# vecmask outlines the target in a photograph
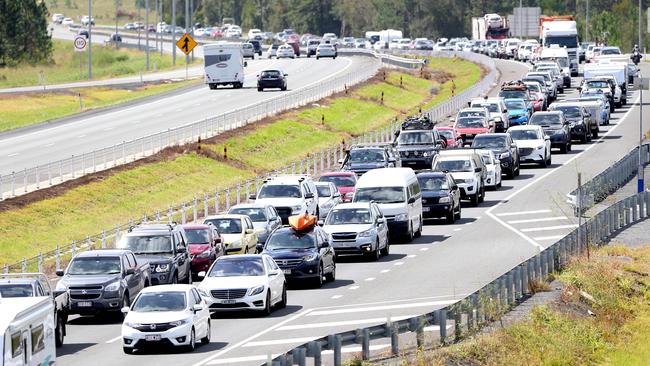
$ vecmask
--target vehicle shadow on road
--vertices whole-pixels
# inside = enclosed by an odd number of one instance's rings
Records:
[[[265,316],[261,312],[241,310],[242,311],[238,311],[215,313],[211,313],[211,319],[243,319],[264,317],[265,318],[279,318],[299,311],[303,309],[303,307],[299,305],[288,305],[283,309],[272,309],[271,315]],[[288,297],[288,301],[291,302],[291,297]],[[288,287],[291,289],[291,286]]]
[[[426,244],[436,244],[444,241],[451,237],[450,236],[444,235],[431,235],[423,234],[421,237],[407,244],[419,244],[417,245]]]
[[[185,353],[186,351],[179,347],[164,347],[150,347],[136,350],[136,352],[132,355],[137,356],[142,356],[156,354],[156,355],[163,354],[174,354]],[[229,344],[225,342],[212,342],[206,345],[199,344],[197,340],[197,345],[194,351],[192,351],[192,354],[196,354],[207,353],[217,351],[226,347]]]
[[[96,345],[96,343],[71,343],[73,344],[64,343],[64,344],[61,348],[57,349],[56,355],[59,357],[67,355],[74,354],[81,351],[85,349]]]
[[[337,278],[334,282],[324,283],[322,287],[318,288],[308,281],[296,281],[289,284],[289,290],[299,290],[304,291],[326,289],[334,289],[344,287],[351,285],[355,283],[353,280]]]
[[[76,318],[68,320],[68,324],[75,325],[90,325],[88,326],[97,325],[122,324],[123,318],[117,314],[104,314],[106,315],[88,316],[80,316]]]
[[[366,257],[359,255],[340,255],[336,258],[337,263],[366,263],[370,261]],[[397,260],[402,258],[406,256],[406,254],[394,254],[392,253],[387,256],[380,257],[380,259],[376,262],[387,262],[393,260]],[[392,243],[389,245],[400,244],[398,243],[390,242]]]

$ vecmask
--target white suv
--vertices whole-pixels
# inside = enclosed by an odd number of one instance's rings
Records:
[[[250,199],[254,199],[256,204],[267,204],[273,206],[282,220],[287,225],[289,216],[307,212],[318,217],[319,216],[318,199],[318,194],[317,189],[311,177],[304,175],[283,175],[279,176],[271,177],[264,181],[257,195],[251,195]]]
[[[470,103],[470,108],[481,107],[487,108],[490,113],[490,121],[494,124],[496,131],[506,131],[509,127],[509,115],[505,104],[503,98],[497,97],[492,97],[490,98],[477,98],[473,99]]]
[[[441,151],[435,157],[432,166],[432,171],[448,172],[454,179],[461,190],[461,199],[469,200],[473,206],[477,206],[484,201],[485,195],[485,182],[487,174],[487,169],[481,157],[475,150],[471,149],[463,150],[447,150]]]

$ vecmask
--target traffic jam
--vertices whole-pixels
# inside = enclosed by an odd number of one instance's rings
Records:
[[[425,113],[403,119],[391,142],[348,145],[339,169],[316,175],[270,175],[246,202],[230,207],[226,212],[189,224],[141,224],[127,230],[113,249],[85,251],[74,256],[65,269],[55,272],[59,279],[52,290],[46,277],[36,274],[5,275],[0,278],[1,298],[34,297],[33,309],[44,308],[51,302],[37,302],[39,296],[50,297],[54,305],[53,329],[41,330],[54,338],[43,347],[63,346],[68,318],[75,315],[87,316],[112,315],[122,323],[120,339],[124,353],[131,354],[153,346],[174,347],[190,352],[201,344],[210,344],[215,313],[242,312],[251,316],[267,316],[291,302],[287,292],[297,283],[314,289],[337,280],[337,266],[341,257],[351,257],[344,264],[353,266],[355,261],[376,261],[390,253],[391,245],[408,243],[421,236],[426,225],[450,225],[461,219],[464,208],[481,206],[490,192],[500,190],[504,180],[516,179],[525,169],[550,167],[555,154],[569,154],[574,144],[589,144],[610,121],[611,114],[629,102],[630,89],[638,71],[635,64],[615,47],[603,47],[614,51],[587,57],[579,79],[572,66],[580,64],[579,52],[573,54],[557,44],[541,45],[535,40],[504,39],[491,44],[513,48],[510,58],[526,63],[531,70],[519,79],[502,82],[497,95],[474,99],[445,121],[432,121]],[[22,337],[9,332],[3,337],[10,346]],[[53,311],[35,312],[33,316],[50,317]],[[280,45],[277,56],[292,52]],[[472,43],[478,53],[482,41]]]

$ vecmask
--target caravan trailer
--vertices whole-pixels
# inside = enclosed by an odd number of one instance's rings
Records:
[[[234,89],[242,88],[244,83],[244,68],[247,64],[244,60],[242,47],[240,43],[216,43],[203,45],[205,82],[212,89],[216,89],[220,85],[232,85]]]
[[[0,341],[3,347],[2,366],[36,366],[51,365],[55,363],[56,355],[54,317],[54,306],[50,297],[35,297],[7,298],[0,299]]]

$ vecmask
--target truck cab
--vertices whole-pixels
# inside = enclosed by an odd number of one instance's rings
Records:
[[[579,43],[576,22],[573,16],[553,16],[551,17],[542,17],[540,20],[542,47],[547,48],[557,45],[557,47],[566,48],[570,61],[569,65],[571,76],[578,76],[579,54]]]

